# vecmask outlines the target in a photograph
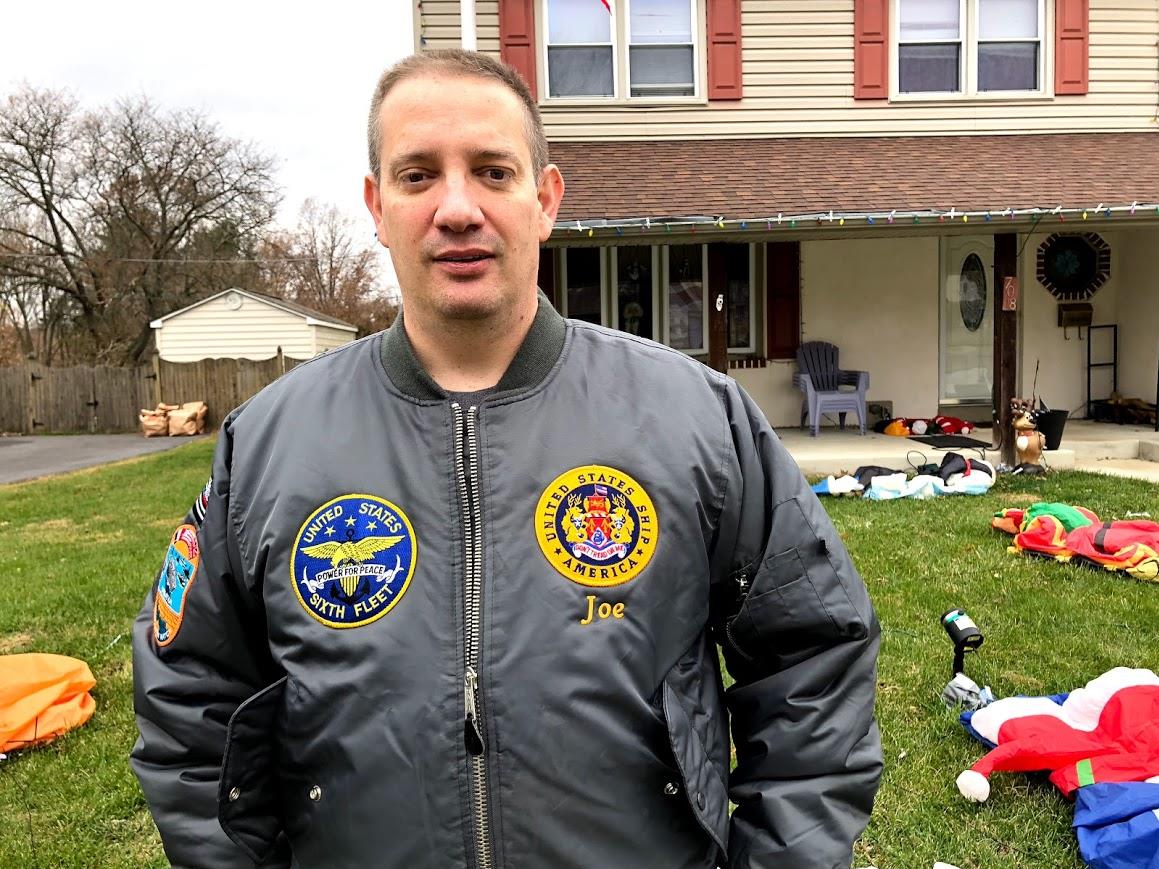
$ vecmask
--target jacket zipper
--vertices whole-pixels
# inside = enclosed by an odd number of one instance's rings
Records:
[[[747,598],[750,588],[749,576],[743,571],[734,577],[737,587],[738,612]],[[732,632],[732,624],[736,615],[725,619],[725,634],[732,648],[745,659],[751,662],[752,658],[742,650],[736,642]]]
[[[456,402],[451,405],[454,424],[455,462],[464,532],[464,733],[470,771],[477,869],[493,868],[486,768],[486,742],[483,723],[480,683],[481,665],[480,645],[482,610],[482,530],[476,426],[476,406],[468,407],[464,426],[463,408]]]

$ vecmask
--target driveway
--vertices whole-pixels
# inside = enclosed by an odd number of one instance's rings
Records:
[[[204,440],[208,435],[189,437],[163,437],[145,438],[139,434],[111,434],[107,435],[76,435],[21,437],[0,437],[0,484],[11,483],[71,471],[171,449],[195,440]]]

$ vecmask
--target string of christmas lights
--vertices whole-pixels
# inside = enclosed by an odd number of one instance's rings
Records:
[[[585,234],[589,237],[614,231],[620,237],[629,231],[644,234],[654,231],[670,233],[674,230],[696,233],[698,229],[778,230],[828,226],[846,227],[851,225],[870,226],[881,224],[966,223],[973,221],[987,223],[1030,219],[1040,222],[1053,218],[1062,223],[1074,218],[1080,221],[1111,218],[1118,214],[1129,217],[1152,216],[1159,217],[1159,203],[1134,202],[1122,205],[1067,206],[1017,208],[1011,207],[982,210],[908,210],[903,209],[847,212],[830,211],[787,214],[783,213],[759,218],[727,219],[722,216],[694,216],[667,219],[650,217],[615,220],[571,220],[556,224],[556,231]]]

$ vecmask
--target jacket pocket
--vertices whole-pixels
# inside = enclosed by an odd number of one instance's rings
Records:
[[[797,646],[835,635],[835,624],[825,608],[812,580],[806,571],[798,550],[794,548],[770,557],[756,576],[751,591],[728,628],[729,637],[737,648],[749,659],[764,657],[763,653],[781,646]]]
[[[702,635],[691,654],[686,655],[665,677],[662,687],[662,708],[671,749],[681,776],[689,805],[698,823],[720,849],[719,859],[724,860],[728,852],[729,803],[727,793],[728,735],[716,670],[705,675],[706,635]]]
[[[278,848],[286,848],[286,839],[281,833],[277,776],[276,720],[282,708],[287,679],[283,677],[245,700],[229,720],[218,794],[218,818],[223,831],[252,859],[260,864]]]
[[[777,504],[774,513],[774,528],[779,532],[772,538],[788,548],[766,557],[753,578],[751,588],[736,614],[727,624],[727,637],[734,649],[749,661],[775,662],[779,658],[818,646],[866,636],[867,618],[854,603],[846,584],[858,578],[840,542],[831,545],[824,534],[819,534],[796,498]]]

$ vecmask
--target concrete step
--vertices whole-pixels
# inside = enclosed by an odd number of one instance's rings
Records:
[[[1076,463],[1074,469],[1114,476],[1141,479],[1159,483],[1159,462],[1136,458],[1134,459],[1118,459],[1084,460]]]
[[[1064,436],[1063,441],[1075,454],[1080,461],[1095,461],[1111,459],[1120,460],[1136,459],[1140,457],[1142,441],[1134,439],[1098,441],[1091,441],[1079,440],[1068,442]]]

